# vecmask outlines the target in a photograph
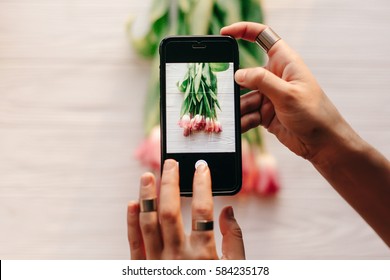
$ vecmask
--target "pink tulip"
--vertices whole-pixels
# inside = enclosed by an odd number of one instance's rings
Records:
[[[140,160],[142,164],[154,171],[159,173],[161,164],[160,153],[160,127],[156,125],[152,130],[150,134],[138,147],[135,152],[135,157]]]
[[[271,154],[267,153],[259,153],[256,158],[256,164],[258,168],[259,172],[259,177],[255,186],[256,193],[262,196],[267,196],[276,194],[280,188],[280,183],[277,171],[277,167],[276,160]]]
[[[197,113],[191,121],[191,129],[195,131],[198,131],[203,130],[203,129],[205,125],[205,118],[202,116],[198,114]]]
[[[243,176],[242,181],[242,189],[240,193],[244,195],[247,194],[255,193],[261,196],[268,196],[276,194],[280,188],[280,184],[277,171],[276,161],[274,157],[268,153],[261,152],[257,146],[251,146],[244,138],[242,141],[242,172]]]
[[[189,128],[184,128],[183,132],[183,136],[187,137],[188,136],[191,134],[191,129]]]
[[[178,124],[179,124],[180,127],[185,128],[190,128],[190,123],[191,119],[189,115],[187,114],[186,114],[182,116]]]
[[[178,123],[181,128],[183,128],[183,135],[185,136],[189,136],[191,132],[191,119],[189,115],[188,114],[184,114],[186,115],[183,115]]]
[[[255,157],[251,148],[251,147],[248,142],[244,139],[242,141],[242,188],[240,192],[240,194],[245,194],[250,193],[253,191],[258,179],[259,173],[256,164]]]
[[[190,128],[191,130],[195,130],[195,118],[191,118],[190,121]]]
[[[215,120],[214,123],[214,132],[217,133],[221,132],[222,131],[222,127],[221,123],[217,120]]]
[[[209,133],[214,131],[214,124],[213,120],[208,117],[206,119],[205,130],[206,132],[210,132]]]

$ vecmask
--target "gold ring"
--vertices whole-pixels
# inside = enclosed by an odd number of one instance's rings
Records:
[[[213,220],[193,220],[192,223],[192,230],[195,231],[208,231],[213,230],[214,222]]]
[[[270,27],[267,27],[266,29],[259,33],[259,34],[256,38],[256,42],[264,51],[268,53],[269,51],[275,43],[281,39]]]
[[[157,211],[157,198],[153,198],[151,199],[145,199],[140,201],[140,212],[144,213],[148,212],[152,212]]]

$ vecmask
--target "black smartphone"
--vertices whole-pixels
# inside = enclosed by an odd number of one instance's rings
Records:
[[[240,109],[240,89],[234,80],[234,74],[239,66],[238,44],[234,38],[227,36],[174,36],[163,39],[160,45],[160,88],[161,138],[162,163],[169,158],[175,159],[179,164],[181,196],[191,196],[194,172],[197,165],[202,162],[206,162],[210,169],[211,173],[213,195],[234,195],[240,190],[242,183],[241,142]]]

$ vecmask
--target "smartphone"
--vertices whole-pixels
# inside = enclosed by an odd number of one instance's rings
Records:
[[[242,183],[241,142],[240,109],[240,87],[235,83],[234,74],[239,66],[238,44],[234,38],[227,36],[172,36],[162,40],[159,47],[160,57],[160,79],[161,149],[162,163],[168,158],[174,159],[179,163],[180,191],[182,196],[191,196],[194,173],[197,165],[202,162],[206,162],[211,171],[212,189],[213,195],[234,195],[240,190]]]

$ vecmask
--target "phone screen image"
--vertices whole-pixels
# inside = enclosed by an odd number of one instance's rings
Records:
[[[185,196],[192,196],[192,182],[197,163],[206,162],[210,169],[213,195],[231,195],[237,193],[241,187],[241,141],[239,101],[239,88],[234,79],[234,74],[238,67],[238,49],[236,41],[229,37],[215,36],[169,37],[163,40],[160,47],[161,136],[162,161],[169,158],[175,159],[179,165],[181,194]]]
[[[166,136],[167,144],[166,153],[224,153],[235,152],[235,125],[233,63],[222,63],[197,62],[193,63],[166,63],[166,127],[169,132]]]

